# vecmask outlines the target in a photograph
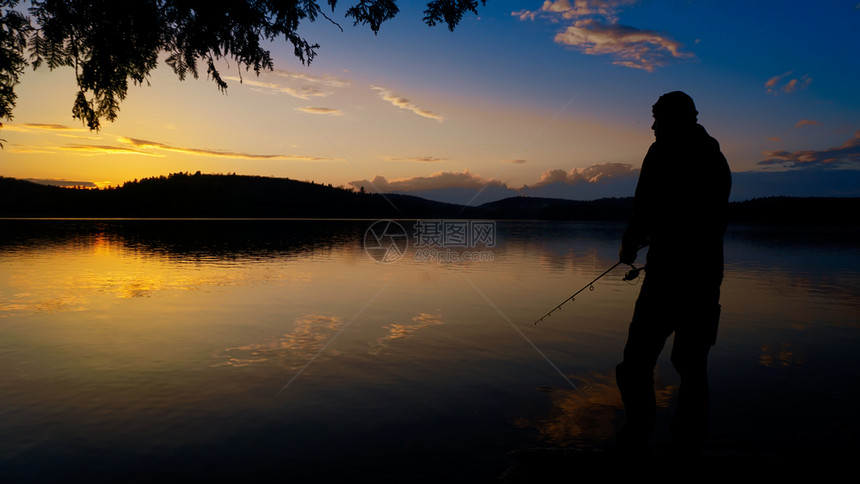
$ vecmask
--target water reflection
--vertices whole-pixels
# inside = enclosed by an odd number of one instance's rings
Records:
[[[761,351],[760,364],[766,367],[780,366],[785,367],[798,366],[802,366],[806,359],[804,355],[798,353],[792,344],[787,342],[783,342],[775,347],[767,343],[761,347]]]
[[[576,390],[565,388],[543,387],[539,390],[547,393],[551,399],[552,407],[550,411],[536,419],[522,418],[515,421],[517,426],[525,428],[535,429],[544,445],[559,447],[593,447],[595,443],[612,442],[615,436],[615,430],[621,422],[624,409],[615,381],[615,374],[590,373],[582,380],[583,384]],[[677,385],[658,385],[655,389],[656,400],[658,412],[666,412],[677,391]]]
[[[81,220],[54,220],[0,219],[0,253],[7,253],[34,247],[52,247],[74,245],[82,248],[103,243],[119,244],[133,253],[146,253],[184,262],[252,259],[269,259],[278,255],[301,254],[318,250],[329,250],[349,244],[354,245],[366,228],[367,222],[361,221],[219,219],[168,219],[146,220],[135,219]]]
[[[370,221],[119,221],[0,221],[0,365],[10,370],[0,376],[0,464],[17,472],[63,472],[61,463],[73,458],[82,476],[101,468],[107,480],[153,466],[178,470],[173,454],[216,477],[239,476],[248,458],[301,480],[357,466],[407,481],[418,469],[438,481],[452,475],[493,478],[509,463],[507,451],[528,446],[569,446],[607,441],[613,437],[621,407],[613,379],[637,290],[620,280],[623,270],[606,278],[537,327],[532,322],[615,262],[622,224],[499,222],[493,262],[417,262],[410,251],[397,263],[381,264],[366,256],[360,244]],[[743,441],[769,446],[850,445],[860,426],[855,410],[856,348],[860,340],[860,239],[856,230],[731,228],[727,241],[722,326],[711,358],[715,442],[731,446]],[[671,409],[677,382],[666,358],[656,369],[662,407]],[[308,363],[307,370],[282,395],[277,392]],[[576,382],[579,390],[568,387],[559,372]],[[689,278],[678,284],[696,284],[694,263]],[[236,441],[241,441],[243,463],[236,456]],[[559,371],[534,350],[538,347]]]
[[[413,336],[419,330],[432,326],[436,326],[444,324],[440,315],[436,314],[420,313],[415,316],[407,323],[393,323],[383,327],[388,331],[387,335],[377,340],[372,346],[375,351],[379,351],[393,341],[402,339]]]
[[[348,249],[357,250],[356,236],[362,224],[358,222],[291,221],[197,220],[93,220],[2,220],[0,227],[0,264],[26,266],[25,270],[8,271],[0,307],[0,317],[46,312],[81,311],[103,306],[105,295],[121,298],[146,298],[163,292],[206,290],[214,287],[270,283],[279,280],[305,281],[313,277],[309,271],[275,271],[253,268],[253,264],[281,263],[296,258],[326,258],[334,251]]]
[[[274,364],[289,369],[297,369],[301,368],[324,348],[326,344],[344,325],[344,321],[336,316],[328,316],[309,314],[296,319],[294,331],[281,335],[271,342],[250,344],[226,349],[220,358],[225,358],[223,365],[239,367],[257,363]]]

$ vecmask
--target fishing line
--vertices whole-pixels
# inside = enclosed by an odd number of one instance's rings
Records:
[[[594,283],[609,273],[623,263],[619,261],[566,299],[552,309],[534,322],[534,326],[548,317],[554,312],[560,309],[566,302],[574,301],[576,296],[587,289],[590,291],[594,291]],[[645,266],[638,268],[629,263],[631,269],[626,272],[623,280],[627,282],[632,281],[638,278],[640,272],[645,269]]]

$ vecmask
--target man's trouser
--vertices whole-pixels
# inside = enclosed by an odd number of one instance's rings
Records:
[[[709,404],[709,394],[707,360],[710,347],[715,343],[720,311],[719,298],[719,285],[686,284],[677,280],[670,284],[662,284],[646,275],[635,309],[621,363],[616,367],[616,378],[625,408],[627,421],[619,437],[627,444],[646,447],[654,428],[656,417],[656,403],[653,375],[657,360],[669,336],[674,333],[671,361],[680,378],[676,410],[672,421],[671,432],[672,445],[680,449],[696,451],[702,447],[707,431]]]

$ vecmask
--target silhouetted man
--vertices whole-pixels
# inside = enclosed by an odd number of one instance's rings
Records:
[[[681,380],[671,434],[673,447],[687,451],[700,449],[706,437],[709,399],[707,361],[710,348],[715,343],[720,311],[720,287],[723,276],[723,237],[726,226],[726,212],[731,184],[730,170],[717,142],[697,122],[697,113],[693,100],[684,92],[676,91],[661,96],[653,107],[655,141],[644,158],[635,194],[634,211],[622,241],[620,256],[621,262],[633,264],[639,248],[648,245],[645,275],[635,308],[622,361],[616,368],[617,383],[625,406],[627,422],[617,437],[620,448],[636,452],[647,452],[656,417],[653,371],[667,338],[674,333],[671,361]]]

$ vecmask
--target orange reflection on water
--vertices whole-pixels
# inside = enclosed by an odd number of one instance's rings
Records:
[[[344,321],[336,316],[327,316],[315,314],[309,314],[294,320],[295,328],[291,332],[283,334],[274,340],[269,342],[244,345],[226,349],[223,356],[227,361],[214,366],[234,366],[238,367],[258,363],[271,363],[283,365],[287,368],[296,369],[300,368],[324,349],[327,343],[344,325]]]
[[[766,344],[761,347],[760,364],[766,367],[776,367],[774,366],[788,367],[792,366],[796,367],[801,366],[805,363],[805,359],[803,355],[796,352],[793,348],[791,343],[785,342],[781,342],[778,346]]]
[[[536,429],[541,439],[549,444],[561,446],[573,446],[579,443],[605,442],[614,439],[619,423],[623,418],[623,404],[615,382],[614,374],[591,374],[588,383],[576,390],[553,388],[541,388],[540,390],[549,393],[552,401],[552,407],[547,416],[535,419],[521,418],[515,422],[518,427]],[[667,409],[677,387],[672,385],[655,388],[658,409]]]
[[[310,270],[272,271],[256,271],[246,264],[233,264],[228,261],[215,261],[176,260],[154,251],[127,245],[123,240],[103,234],[98,234],[89,238],[58,246],[43,246],[5,255],[1,262],[7,279],[4,289],[11,292],[0,299],[0,318],[44,312],[80,311],[107,308],[111,300],[144,298],[171,291],[206,290],[210,288],[282,281],[296,281],[307,282],[313,278]]]
[[[443,324],[441,316],[422,312],[413,317],[410,323],[394,323],[383,328],[388,330],[389,334],[379,339],[372,345],[377,351],[392,341],[409,337],[419,330],[425,328]]]

